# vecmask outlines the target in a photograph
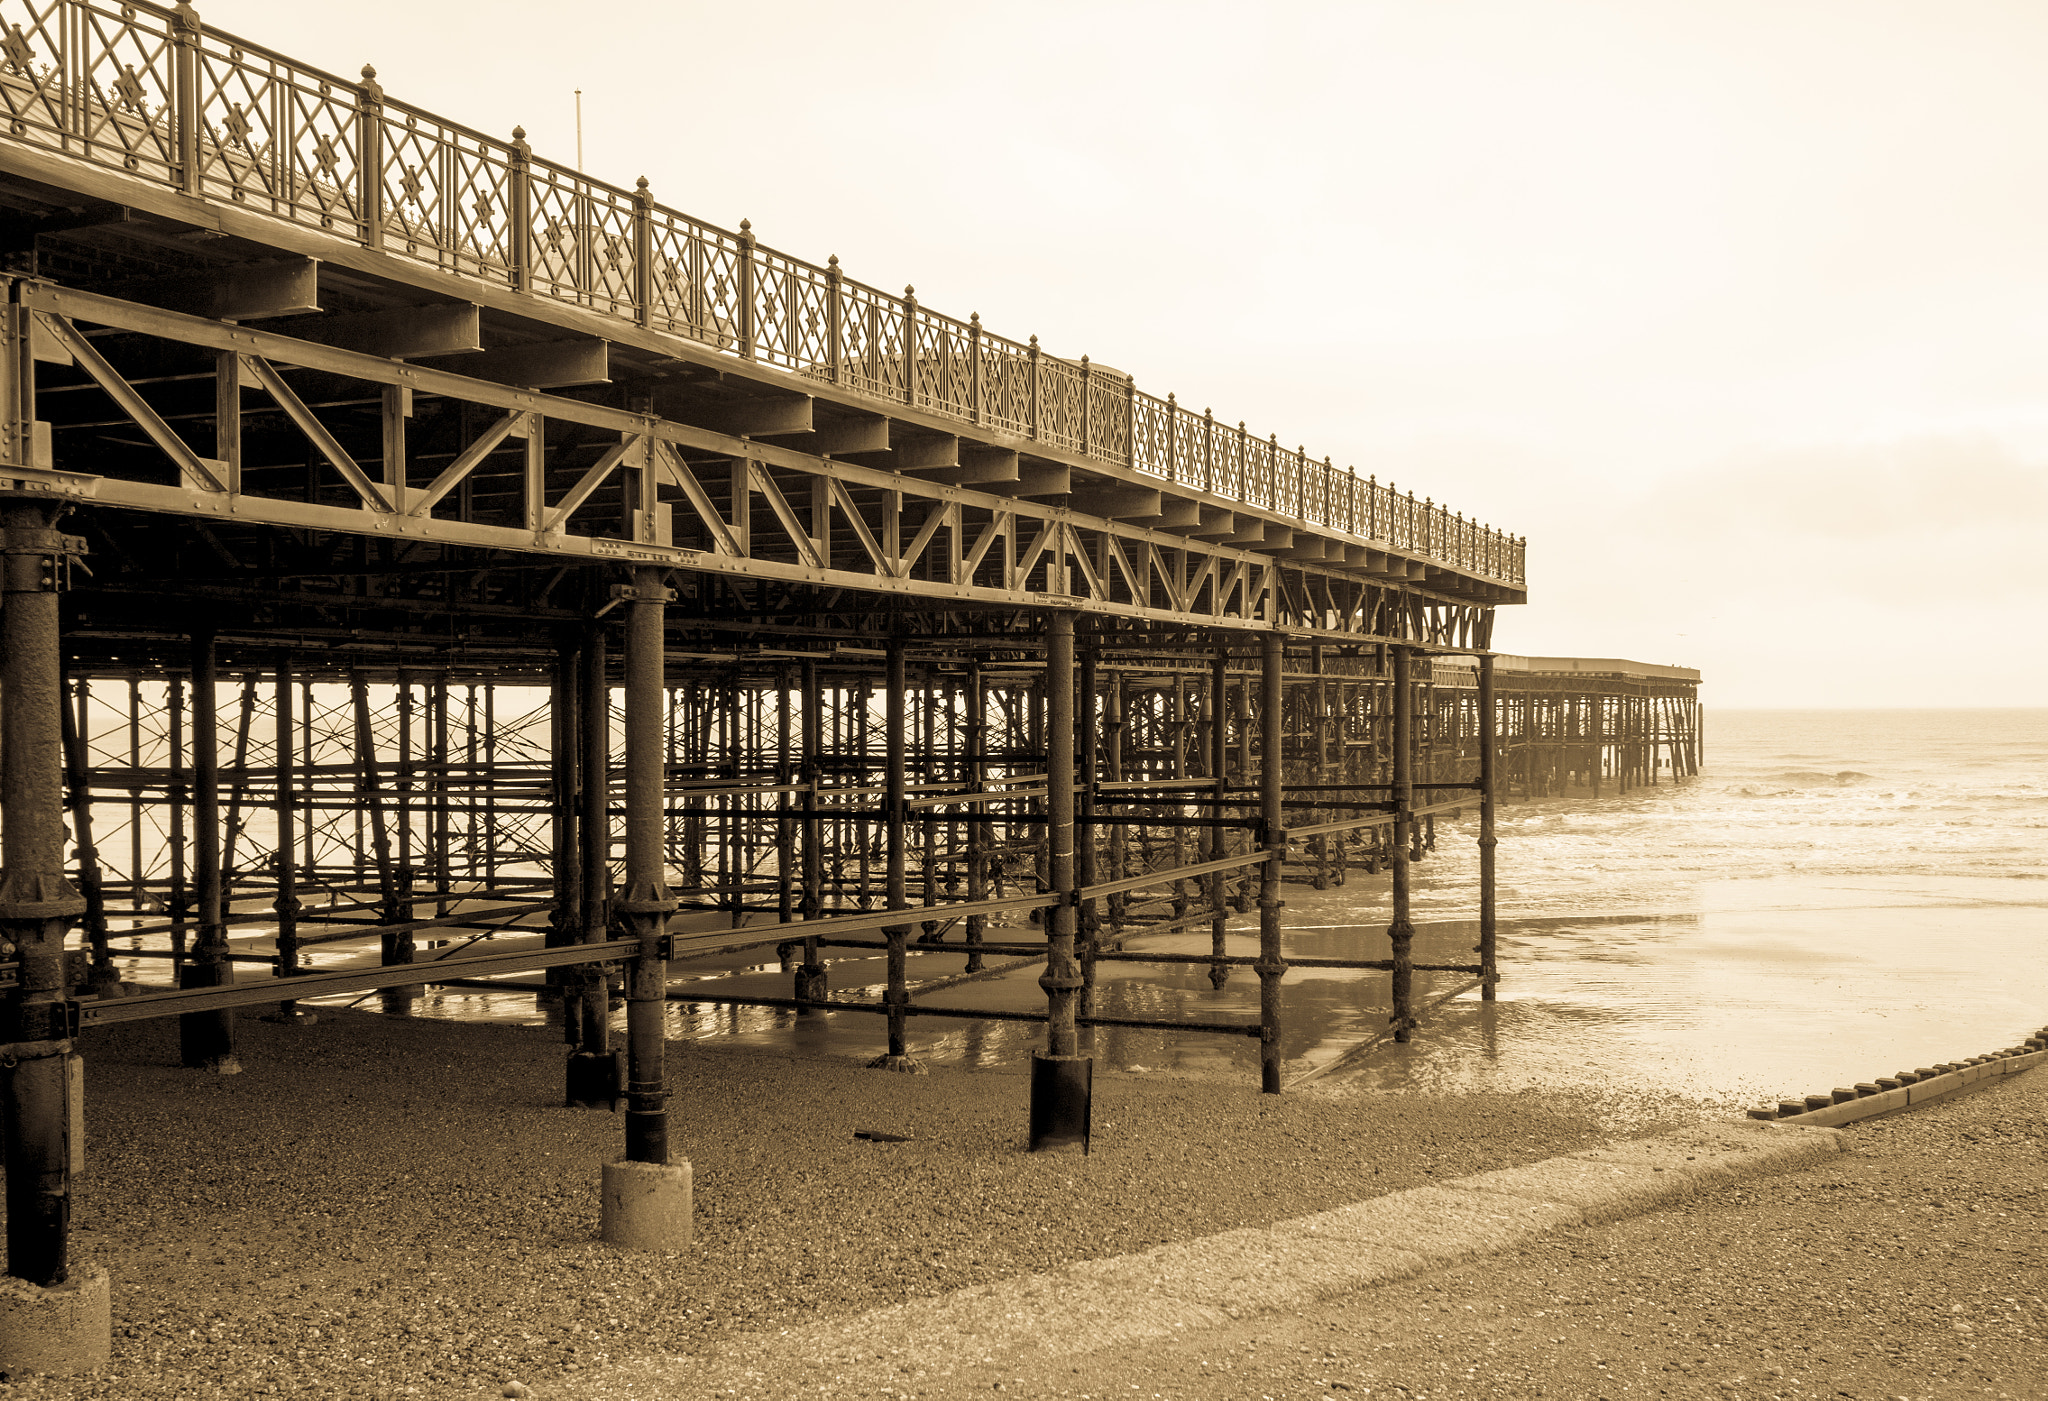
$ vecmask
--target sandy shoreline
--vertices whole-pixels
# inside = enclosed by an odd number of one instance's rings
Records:
[[[598,1164],[619,1151],[619,1118],[557,1107],[563,1049],[551,1031],[327,1013],[309,1029],[244,1022],[242,1076],[206,1079],[178,1067],[173,1022],[127,1025],[87,1036],[89,1176],[79,1185],[77,1258],[109,1267],[114,1279],[114,1364],[101,1376],[15,1382],[7,1396],[488,1395],[515,1376],[542,1394],[552,1378],[642,1353],[699,1350],[723,1335],[842,1315],[1068,1263],[1257,1224],[1720,1114],[1672,1097],[1583,1094],[1354,1095],[1328,1089],[1265,1098],[1241,1081],[1098,1076],[1095,1152],[1088,1160],[1025,1154],[1022,1074],[940,1069],[925,1078],[882,1074],[828,1059],[674,1043],[675,1138],[696,1171],[697,1246],[678,1257],[626,1256],[595,1243]],[[874,1144],[852,1137],[866,1127],[913,1136],[909,1143]]]

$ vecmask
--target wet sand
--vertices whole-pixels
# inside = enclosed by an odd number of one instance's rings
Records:
[[[622,1115],[557,1107],[563,1047],[547,1030],[325,1012],[315,1027],[242,1023],[242,1075],[215,1079],[178,1068],[173,1022],[138,1023],[87,1035],[89,1168],[75,1210],[77,1257],[113,1273],[114,1364],[93,1378],[19,1380],[7,1397],[487,1396],[515,1377],[544,1399],[551,1381],[638,1354],[712,1349],[723,1336],[835,1317],[1090,1258],[1297,1216],[1383,1193],[1698,1121],[1719,1112],[1672,1094],[1591,1091],[1386,1095],[1330,1087],[1267,1098],[1246,1082],[1103,1073],[1096,1081],[1094,1154],[1085,1159],[1024,1153],[1024,1075],[941,1066],[922,1078],[871,1072],[839,1059],[679,1042],[672,1046],[675,1140],[696,1174],[696,1246],[674,1256],[623,1255],[595,1242],[598,1164],[619,1150]],[[904,1144],[855,1140],[868,1127],[911,1136]]]

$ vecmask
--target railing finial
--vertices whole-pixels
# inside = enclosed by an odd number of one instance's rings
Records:
[[[174,28],[196,33],[201,29],[200,17],[192,5],[182,0],[174,7],[173,16]]]

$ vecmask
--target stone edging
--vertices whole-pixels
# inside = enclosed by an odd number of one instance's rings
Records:
[[[2048,1059],[2048,1028],[2043,1028],[2021,1045],[1959,1062],[1921,1068],[1857,1085],[1852,1089],[1836,1088],[1828,1095],[1808,1095],[1803,1102],[1785,1100],[1775,1107],[1748,1110],[1749,1119],[1818,1127],[1834,1127],[1943,1098],[1991,1079],[2024,1071]]]
[[[1751,1176],[1810,1167],[1841,1151],[1841,1135],[1831,1128],[1806,1124],[1735,1121],[1599,1148],[1394,1193],[1263,1227],[1244,1228],[950,1292],[837,1320],[727,1339],[715,1355],[645,1357],[549,1387],[560,1398],[654,1398],[682,1395],[785,1396],[897,1388],[986,1364],[1030,1362],[1169,1339],[1256,1313],[1301,1309],[1321,1300],[1516,1248],[1559,1229],[1612,1221],[1654,1210],[1699,1190]]]

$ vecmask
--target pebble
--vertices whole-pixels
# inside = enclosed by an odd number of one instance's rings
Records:
[[[238,1021],[241,1076],[199,1078],[180,1068],[176,1020],[125,1023],[86,1032],[88,1163],[74,1210],[74,1259],[108,1267],[114,1280],[114,1364],[100,1377],[24,1379],[7,1387],[7,1401],[133,1401],[239,1395],[492,1396],[512,1377],[544,1394],[642,1353],[702,1353],[731,1336],[843,1315],[1067,1264],[1306,1214],[1383,1193],[1700,1121],[1698,1104],[1573,1093],[1382,1095],[1330,1086],[1277,1098],[1260,1095],[1253,1077],[1096,1076],[1093,1156],[1047,1160],[1025,1153],[1027,1076],[938,1066],[926,1078],[875,1074],[850,1063],[752,1049],[671,1044],[672,1144],[695,1168],[696,1244],[677,1256],[617,1253],[596,1243],[598,1166],[621,1149],[622,1115],[560,1107],[563,1050],[556,1031],[324,1010],[310,1027]],[[878,1149],[852,1132],[883,1123],[909,1140]]]

